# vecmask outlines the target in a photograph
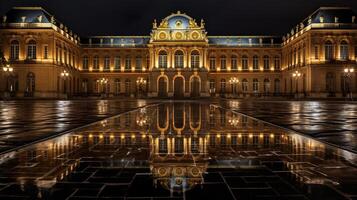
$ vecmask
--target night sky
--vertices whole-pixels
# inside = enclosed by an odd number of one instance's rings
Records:
[[[194,18],[198,23],[202,17],[205,21],[208,35],[282,35],[286,33],[294,26],[314,11],[321,6],[348,6],[353,8],[356,13],[357,9],[357,0],[243,0],[137,0],[0,0],[0,14],[3,15],[13,6],[41,6],[75,32],[81,36],[98,35],[149,35],[151,30],[153,20],[155,19],[159,22],[168,15],[179,10]]]

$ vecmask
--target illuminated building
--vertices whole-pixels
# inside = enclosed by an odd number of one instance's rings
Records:
[[[43,9],[38,7],[14,7],[2,19],[0,34],[0,48],[15,70],[11,73],[1,71],[1,90],[17,97],[32,97],[57,98],[65,95],[76,96],[100,96],[109,97],[120,96],[143,97],[205,97],[214,96],[237,97],[293,95],[303,97],[340,97],[356,90],[355,71],[344,72],[345,68],[352,70],[356,69],[357,51],[357,24],[356,15],[350,8],[340,7],[321,7],[283,36],[210,36],[206,31],[204,20],[197,22],[186,14],[179,12],[172,14],[158,22],[153,22],[151,34],[147,36],[96,36],[83,38],[72,32],[69,27],[58,21]]]

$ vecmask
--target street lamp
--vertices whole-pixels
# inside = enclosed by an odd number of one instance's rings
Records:
[[[139,77],[136,81],[137,86],[139,94],[140,93],[141,95],[143,88],[143,86],[147,84],[147,80],[141,77]]]
[[[3,70],[6,74],[6,72],[10,72],[10,74],[13,70],[13,68],[8,64],[6,64],[3,68]]]
[[[10,66],[10,64],[5,64],[3,68],[3,71],[5,75],[6,87],[5,97],[6,96],[7,96],[10,94],[8,93],[9,91],[11,96],[11,92],[12,94],[14,88],[12,87],[15,87],[11,84],[13,84],[13,80],[10,81],[10,90],[8,84],[9,84],[9,80],[8,79],[9,75],[13,72],[13,67]]]
[[[292,74],[293,78],[297,79],[295,80],[296,84],[296,94],[298,94],[298,79],[300,78],[301,74],[300,72],[296,71]]]
[[[344,88],[343,86],[344,91],[342,92],[344,92],[344,96],[346,95],[346,91],[347,92],[351,99],[352,100],[353,100],[352,91],[350,88],[350,84],[349,84],[353,71],[354,73],[354,68],[350,68],[346,67],[344,70]],[[348,82],[346,84],[346,80],[347,78]]]
[[[230,83],[232,87],[232,91],[233,95],[236,95],[237,93],[236,89],[237,91],[237,84],[239,84],[239,79],[235,77],[231,77],[229,81],[229,83]]]
[[[70,76],[69,71],[68,73],[65,69],[61,74],[61,76],[64,81],[64,94],[66,97],[67,98],[68,97],[67,88],[67,78]]]
[[[108,82],[109,82],[107,78],[102,78],[96,81],[101,85],[102,91],[102,95],[103,97],[106,93],[107,89],[107,87],[106,87]]]

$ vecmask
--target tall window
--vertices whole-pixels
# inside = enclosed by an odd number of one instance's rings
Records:
[[[191,68],[199,68],[200,61],[199,60],[199,52],[195,50],[191,52]]]
[[[36,59],[36,42],[34,40],[30,40],[27,47],[28,47],[27,50],[27,59]]]
[[[276,70],[280,70],[280,57],[279,56],[275,56],[274,59],[274,69]]]
[[[258,93],[259,91],[259,84],[258,79],[253,79],[253,91],[254,93]]]
[[[270,60],[269,56],[265,55],[263,59],[264,59],[264,70],[269,70],[270,66]]]
[[[33,96],[33,94],[35,91],[35,74],[33,72],[29,72],[27,75],[26,88],[26,92],[27,96]]]
[[[325,44],[325,60],[332,60],[333,58],[333,47],[331,42],[329,41],[328,40]]]
[[[99,68],[99,57],[98,56],[94,56],[93,61],[93,68],[94,70],[98,70]]]
[[[159,61],[158,59],[159,63],[159,68],[167,68],[167,55],[166,51],[163,51],[163,50],[159,52]]]
[[[115,89],[114,93],[116,94],[114,95],[119,95],[120,93],[120,86],[121,84],[120,79],[115,79],[115,86],[114,90]]]
[[[248,58],[245,54],[243,57],[242,55],[242,69],[244,70],[248,70]]]
[[[130,56],[126,56],[125,61],[125,70],[131,70],[131,57]]]
[[[342,41],[340,45],[340,56],[341,60],[348,60],[349,56],[348,43],[346,41]]]
[[[13,60],[18,60],[19,58],[19,42],[17,40],[13,40],[11,43],[10,52],[11,50],[10,55],[10,59]]]
[[[213,79],[211,79],[209,83],[209,87],[211,92],[214,92],[215,88],[215,80]]]
[[[357,61],[357,46],[355,46],[355,58]]]
[[[221,92],[222,94],[226,92],[226,80],[225,79],[221,79],[220,86],[221,84]]]
[[[253,58],[253,70],[259,70],[259,59],[257,55],[254,55]]]
[[[142,57],[141,56],[137,56],[136,58],[135,67],[136,70],[141,70],[142,68]]]
[[[104,70],[109,70],[110,68],[110,57],[108,56],[107,55],[104,59]]]
[[[264,86],[263,90],[264,88],[264,93],[269,93],[270,91],[270,80],[268,79],[264,79]]]
[[[314,56],[316,60],[319,59],[319,53],[318,46],[314,46]]]
[[[215,70],[216,68],[216,58],[214,57],[210,57],[210,70]]]
[[[43,53],[43,57],[44,59],[48,59],[48,45],[44,45]]]
[[[120,61],[120,57],[118,56],[117,55],[114,59],[114,69],[116,70],[120,70],[121,66]]]
[[[179,50],[175,52],[175,68],[183,68],[184,66],[183,67],[184,63],[184,56],[182,51],[180,50]]]
[[[242,82],[242,90],[243,92],[247,92],[248,90],[248,83],[247,79],[243,79]]]
[[[89,57],[85,56],[83,58],[83,70],[88,70],[88,58]]]
[[[232,70],[237,70],[238,66],[237,65],[237,56],[236,55],[232,55],[231,60],[231,66]]]
[[[64,55],[64,64],[67,64],[67,50],[68,49],[64,48],[64,53],[63,51]]]
[[[221,70],[226,70],[227,69],[226,64],[226,56],[222,55],[220,59],[221,67],[220,65]]]
[[[275,79],[274,82],[274,93],[279,94],[280,92],[280,80],[279,79]]]

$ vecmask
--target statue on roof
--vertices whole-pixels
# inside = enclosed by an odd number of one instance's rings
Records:
[[[154,19],[153,26],[154,29],[157,28],[157,23],[156,19]]]
[[[200,27],[203,28],[204,28],[205,24],[204,20],[202,18],[201,20]]]
[[[197,24],[194,19],[190,19],[189,22],[189,28],[193,28],[197,27]]]
[[[169,26],[168,20],[166,19],[165,19],[161,22],[160,27],[163,28],[168,28]]]

